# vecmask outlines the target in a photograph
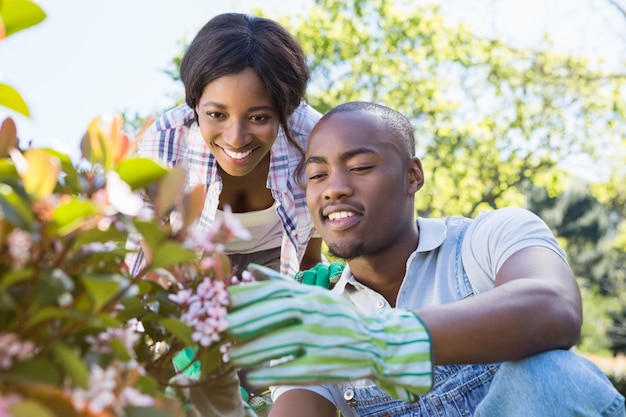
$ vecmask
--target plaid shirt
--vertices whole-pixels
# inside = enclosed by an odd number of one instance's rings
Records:
[[[194,111],[186,105],[181,105],[167,112],[158,119],[146,130],[138,145],[137,155],[164,161],[169,167],[180,166],[185,168],[187,175],[186,187],[189,189],[202,183],[207,191],[204,207],[199,220],[199,226],[208,230],[214,221],[222,188],[222,182],[218,172],[216,160],[208,148],[196,122]],[[295,183],[295,170],[300,160],[301,155],[288,141],[283,129],[281,127],[270,152],[270,164],[267,185],[277,203],[277,213],[281,221],[284,232],[281,247],[281,273],[292,278],[300,268],[300,263],[309,240],[315,231],[306,204],[304,190]],[[306,150],[311,130],[322,115],[303,102],[287,120],[293,137]],[[131,254],[126,260],[133,273],[137,273],[143,262],[143,256]],[[138,248],[138,242],[128,242],[127,247],[131,249]]]

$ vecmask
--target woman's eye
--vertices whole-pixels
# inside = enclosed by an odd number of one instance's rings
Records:
[[[251,120],[255,122],[263,122],[269,119],[269,116],[265,115],[254,115],[256,116],[251,116]]]
[[[208,112],[207,115],[212,118],[214,119],[218,119],[223,117],[224,116],[223,113],[217,112]]]

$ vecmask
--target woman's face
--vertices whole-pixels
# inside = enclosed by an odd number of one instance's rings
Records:
[[[243,176],[260,172],[266,172],[269,162],[268,154],[278,134],[279,124],[278,117],[264,84],[253,69],[247,68],[238,73],[224,76],[213,81],[206,86],[196,108],[200,131],[222,170],[232,176]]]

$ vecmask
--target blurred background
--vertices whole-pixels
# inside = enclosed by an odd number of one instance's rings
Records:
[[[417,136],[417,150],[426,171],[426,187],[417,195],[416,208],[421,216],[462,215],[473,217],[482,211],[509,205],[525,206],[542,217],[562,242],[583,291],[585,314],[582,339],[576,349],[594,360],[624,393],[626,374],[626,106],[626,0],[450,0],[428,1],[376,0],[278,0],[251,1],[167,0],[36,0],[47,16],[41,23],[8,37],[0,45],[0,82],[16,88],[28,106],[30,117],[0,106],[0,121],[10,115],[16,122],[21,146],[50,146],[80,158],[79,143],[89,121],[102,113],[123,112],[130,132],[137,129],[142,120],[183,102],[183,89],[177,78],[177,65],[188,41],[212,15],[230,11],[260,14],[281,21],[294,33],[309,56],[312,73],[308,99],[321,113],[346,100],[371,100],[398,109],[411,119]]]

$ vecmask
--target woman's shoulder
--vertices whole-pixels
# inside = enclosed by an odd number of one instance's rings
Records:
[[[322,114],[307,103],[303,101],[296,109],[289,118],[289,127],[292,134],[297,138],[304,137],[307,139],[312,129],[322,116]]]
[[[186,104],[182,104],[169,110],[164,113],[155,121],[154,126],[155,130],[160,131],[173,130],[191,126],[195,121],[195,111]]]

